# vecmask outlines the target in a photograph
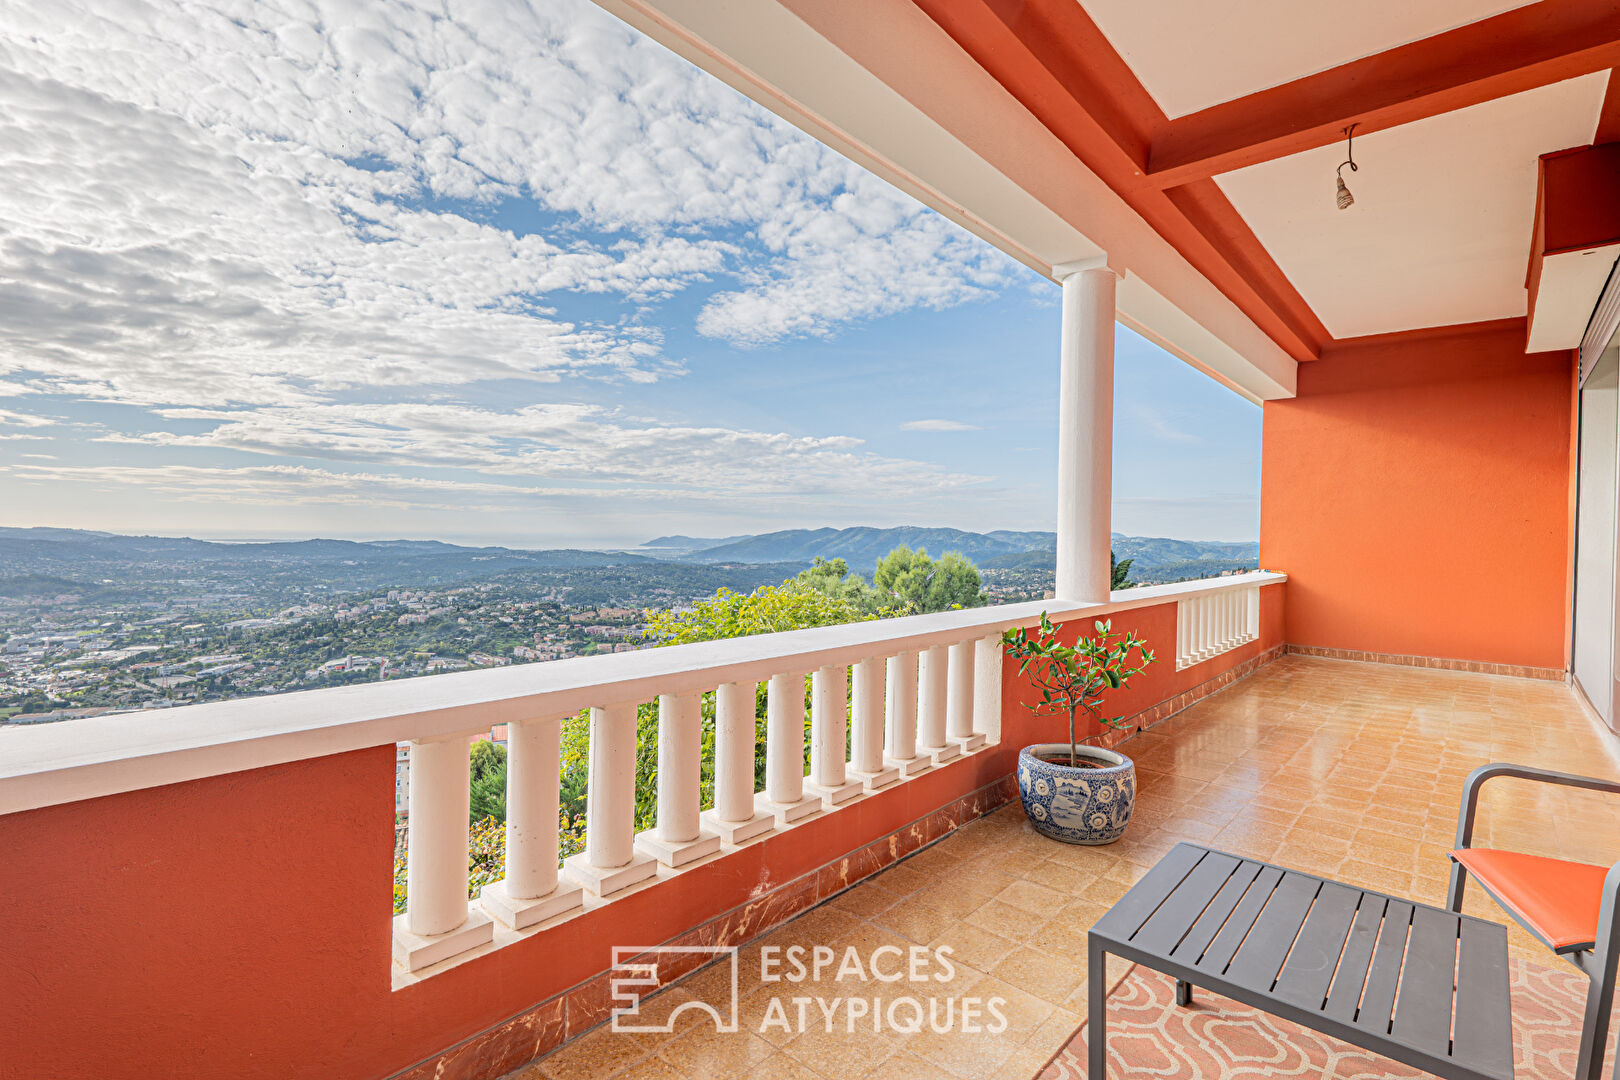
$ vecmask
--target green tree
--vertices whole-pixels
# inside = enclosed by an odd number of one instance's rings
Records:
[[[851,573],[846,560],[842,558],[827,559],[817,556],[812,566],[801,572],[794,580],[836,600],[846,601],[862,612],[871,615],[881,615],[887,612],[881,596],[860,576]]]
[[[905,545],[894,549],[878,561],[873,576],[873,588],[896,614],[917,614],[984,605],[988,601],[981,589],[981,577],[973,564],[958,552],[947,552],[937,561],[930,558],[924,548],[914,551]]]
[[[1040,693],[1040,701],[1025,706],[1035,713],[1067,715],[1070,747],[1069,766],[1077,766],[1077,717],[1082,711],[1103,727],[1122,728],[1128,727],[1123,716],[1106,716],[1102,709],[1108,692],[1126,687],[1130,679],[1156,661],[1155,655],[1132,630],[1120,636],[1111,631],[1111,620],[1094,621],[1095,638],[1078,637],[1072,646],[1063,645],[1059,637],[1064,627],[1054,624],[1043,610],[1037,632],[1033,634],[1020,625],[1003,633],[1005,653],[1019,660],[1019,676],[1026,676]]]
[[[1129,558],[1122,561],[1118,561],[1115,554],[1111,549],[1110,553],[1111,569],[1111,590],[1121,590],[1135,586],[1128,579],[1128,573],[1135,559]]]
[[[504,823],[506,816],[507,748],[486,739],[473,744],[469,761],[470,789],[470,820],[475,823],[490,818]]]
[[[795,577],[778,586],[763,586],[746,595],[722,588],[715,595],[684,610],[649,612],[647,635],[663,645],[683,644],[861,621],[876,616],[865,613],[853,601],[825,593]]]

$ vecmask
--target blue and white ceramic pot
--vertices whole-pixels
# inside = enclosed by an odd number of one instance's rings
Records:
[[[1042,759],[1068,760],[1069,744],[1050,743],[1027,746],[1020,753],[1017,773],[1022,806],[1035,829],[1044,835],[1071,844],[1106,845],[1120,839],[1132,815],[1135,791],[1134,762],[1117,752],[1092,746],[1078,746],[1077,755],[1099,765],[1095,768],[1075,767]]]

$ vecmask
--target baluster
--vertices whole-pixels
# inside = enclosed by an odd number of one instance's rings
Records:
[[[635,850],[635,779],[637,740],[637,706],[629,704],[591,709],[588,773],[586,850],[564,861],[568,871],[590,891],[600,897],[616,892],[655,875],[658,861]]]
[[[1231,623],[1232,609],[1231,604],[1232,594],[1230,590],[1223,590],[1216,594],[1218,603],[1218,619],[1217,652],[1223,652],[1232,648],[1234,635]]]
[[[482,907],[504,925],[517,930],[582,905],[582,888],[569,875],[561,874],[558,867],[559,759],[561,719],[520,721],[509,723],[505,879],[485,885],[479,894]]]
[[[1200,642],[1199,659],[1205,660],[1215,655],[1215,639],[1216,635],[1215,618],[1215,608],[1212,597],[1206,593],[1200,599],[1201,618],[1200,623]]]
[[[715,783],[715,807],[702,815],[704,823],[718,834],[726,844],[739,844],[775,827],[775,816],[755,808],[756,721],[756,682],[721,684],[716,692]]]
[[[1190,614],[1188,602],[1184,599],[1176,602],[1176,664],[1177,670],[1183,669],[1189,665],[1190,659],[1189,655],[1190,651],[1189,642]]]
[[[415,971],[493,940],[493,924],[488,914],[468,902],[469,818],[469,734],[442,739],[410,742],[410,814],[408,828],[407,909],[394,920],[394,950],[406,971]]]
[[[1227,634],[1228,648],[1232,648],[1242,643],[1243,639],[1242,626],[1243,621],[1240,614],[1240,602],[1246,599],[1239,590],[1228,590],[1226,594],[1227,620]]]
[[[932,646],[919,653],[918,726],[918,751],[927,755],[934,765],[940,765],[958,756],[962,748],[947,739],[948,652],[946,646]]]
[[[789,673],[770,676],[767,690],[767,708],[766,789],[755,801],[759,809],[771,812],[779,825],[785,825],[822,809],[822,799],[804,794],[804,673]]]
[[[907,651],[887,659],[885,757],[889,764],[898,768],[903,776],[909,777],[932,767],[933,762],[928,756],[918,754],[916,741],[918,670],[917,652]]]
[[[812,795],[819,796],[828,810],[863,791],[862,781],[847,777],[846,756],[848,670],[840,664],[820,667],[813,675],[811,701],[811,776],[805,787]]]
[[[637,849],[655,858],[666,867],[677,867],[718,851],[721,841],[719,834],[702,829],[700,825],[701,747],[701,695],[694,694],[660,695],[657,759],[657,815],[656,828],[637,834]]]
[[[950,645],[948,652],[948,681],[946,719],[947,737],[965,753],[976,749],[984,743],[984,736],[974,732],[975,641],[969,640]]]
[[[884,678],[883,659],[862,659],[853,666],[851,704],[852,712],[851,767],[848,774],[862,782],[866,790],[877,790],[899,779],[899,770],[886,764],[883,757],[884,719]]]
[[[1256,586],[1252,586],[1246,590],[1247,594],[1246,607],[1248,621],[1246,631],[1249,640],[1257,640],[1260,623],[1260,589]]]
[[[999,632],[975,641],[974,654],[975,663],[973,715],[972,721],[974,733],[990,743],[999,742],[1001,737],[1004,644]]]

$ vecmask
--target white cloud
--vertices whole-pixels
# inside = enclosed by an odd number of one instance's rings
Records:
[[[99,441],[222,450],[384,465],[396,468],[472,469],[485,476],[528,477],[609,489],[614,485],[655,485],[658,490],[693,494],[720,491],[739,496],[795,493],[874,501],[922,497],[984,483],[984,477],[955,473],[927,463],[885,457],[860,449],[861,440],[847,436],[808,437],[732,428],[666,425],[628,420],[603,407],[580,404],[535,405],[505,412],[463,405],[423,403],[268,407],[250,410],[164,409],[169,419],[212,424],[204,433],[108,434]]]
[[[1007,259],[585,1],[354,4],[336,0],[224,0],[143,6],[117,0],[44,0],[8,7],[0,52],[0,398],[35,394],[144,407],[150,423],[105,419],[103,443],[375,465],[375,474],[310,470],[301,465],[58,467],[60,481],[126,483],[189,498],[364,499],[399,505],[535,498],[539,482],[565,491],[670,499],[815,498],[822,507],[908,506],[985,480],[863,450],[858,439],[629,418],[562,389],[572,379],[649,381],[683,375],[686,361],[665,351],[669,299],[689,294],[679,316],[701,334],[745,347],[830,334],[856,320],[971,301],[1002,287]],[[467,470],[514,481],[488,491],[448,477],[442,490],[388,471]],[[523,409],[483,407],[523,382]]]
[[[33,427],[50,426],[55,422],[47,417],[31,414],[20,413],[0,408],[0,425],[5,425],[21,427]]]
[[[900,426],[900,430],[911,431],[938,432],[953,432],[982,430],[979,426],[949,419],[922,419],[903,422]]]
[[[578,372],[649,378],[667,371],[655,331],[633,325],[576,323],[552,317],[543,298],[573,291],[654,300],[730,273],[742,287],[712,295],[697,318],[701,333],[746,345],[830,332],[849,320],[971,300],[997,285],[1006,261],[963,232],[582,0],[476,4],[446,18],[440,5],[224,0],[177,9],[104,0],[66,0],[15,11],[0,59],[0,369],[39,371],[119,400],[293,403],[335,386],[552,378]],[[526,204],[594,229],[567,242],[514,234],[464,217],[442,200]]]
[[[1132,405],[1131,410],[1135,418],[1143,428],[1154,437],[1164,442],[1183,443],[1196,443],[1202,441],[1199,436],[1180,425],[1175,417],[1151,405],[1138,402]]]

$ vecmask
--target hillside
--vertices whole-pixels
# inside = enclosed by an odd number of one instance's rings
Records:
[[[921,548],[936,556],[948,551],[959,551],[983,569],[1054,569],[1056,537],[1052,532],[1020,532],[1001,530],[982,534],[947,528],[904,527],[892,528],[858,527],[842,529],[789,530],[731,539],[708,547],[693,547],[678,557],[696,562],[810,562],[816,557],[845,559],[855,572],[870,573],[879,558],[898,545]],[[1133,558],[1133,577],[1174,567],[1178,577],[1194,576],[1255,564],[1259,548],[1256,542],[1191,541],[1167,538],[1115,535],[1112,547],[1119,559]],[[702,543],[685,537],[668,537],[646,543],[641,551],[674,541]]]
[[[1000,556],[1018,554],[1036,547],[1055,545],[1055,537],[1048,533],[973,533],[955,529],[906,526],[894,528],[857,527],[842,529],[789,530],[746,537],[709,548],[692,551],[683,558],[705,562],[811,562],[817,557],[845,559],[854,571],[868,574],[883,555],[898,546],[925,549],[935,557],[947,551],[957,551],[976,563]]]
[[[0,596],[19,597],[64,592],[86,595],[107,589],[146,594],[156,589],[165,594],[251,593],[266,598],[316,589],[348,590],[387,587],[443,585],[516,573],[597,572],[607,570],[665,570],[663,577],[690,578],[692,567],[633,554],[576,550],[526,550],[495,547],[466,547],[439,542],[402,540],[369,542],[326,539],[240,543],[215,542],[183,537],[126,536],[77,530],[0,528]],[[750,572],[741,577],[750,581],[759,576]]]

